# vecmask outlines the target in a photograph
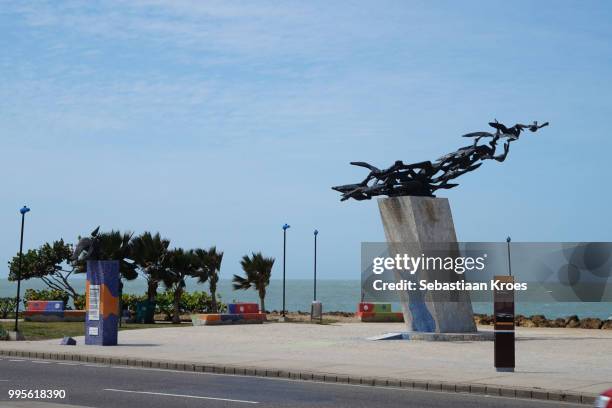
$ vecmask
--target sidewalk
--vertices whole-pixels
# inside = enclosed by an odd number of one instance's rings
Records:
[[[117,364],[131,364],[155,367],[245,374],[305,378],[323,381],[358,382],[370,384],[485,393],[543,399],[565,399],[577,402],[588,402],[603,390],[612,387],[612,366],[609,362],[612,349],[612,330],[517,328],[516,358],[516,373],[497,373],[493,366],[493,342],[435,342],[394,340],[369,342],[366,338],[384,333],[405,330],[402,323],[376,324],[350,323],[327,325],[276,323],[265,325],[185,327],[120,331],[118,347],[83,346],[83,338],[77,338],[78,346],[58,346],[59,340],[35,342],[0,342],[0,354],[8,355],[8,350],[21,351],[18,355],[39,358],[69,359]]]

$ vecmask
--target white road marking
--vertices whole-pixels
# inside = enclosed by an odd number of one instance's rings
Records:
[[[335,382],[328,382],[313,380],[305,380],[277,377],[269,377],[234,374],[203,372],[195,372],[162,368],[149,368],[136,366],[90,365],[96,367],[124,369],[148,371],[163,371],[177,374],[239,377],[240,378],[249,377],[260,380],[268,380],[290,382],[305,384],[312,383],[320,385],[350,387],[375,388],[381,391],[384,390],[408,392],[433,392],[447,394],[459,395],[467,397],[482,397],[504,399],[522,399],[522,398],[488,395],[475,393],[471,393],[436,390],[426,390],[411,388],[401,388],[390,386],[376,386],[360,384],[354,384]],[[210,397],[193,396],[187,395],[158,393],[111,389],[104,389],[107,391],[144,394],[166,396],[172,396],[188,398],[216,400],[254,404],[258,404],[260,402],[227,399]],[[574,403],[548,400],[541,400],[535,399],[539,403],[548,403],[558,405],[575,405]],[[50,362],[58,365],[73,366],[85,366],[81,363],[55,362]],[[23,362],[29,360],[14,360],[8,359],[7,361]],[[0,380],[0,382],[8,382],[11,380]]]
[[[27,360],[17,359],[10,359],[7,361],[14,362],[24,362]]]
[[[128,370],[132,370],[153,371],[165,371],[180,372],[184,372],[182,371],[170,370],[166,369],[152,368],[143,367],[135,366],[117,366],[111,365],[106,367],[110,368]],[[191,372],[186,372],[189,373],[193,373]],[[203,373],[201,374],[205,374],[207,373]]]
[[[31,360],[32,363],[41,364],[52,364],[52,362],[48,361]]]
[[[252,401],[242,400],[212,397],[199,396],[189,395],[175,394],[154,392],[138,391],[125,390],[113,389],[104,389],[104,391],[118,392],[139,394],[152,395],[163,396],[176,397],[198,399],[213,400],[220,401],[241,403],[252,404],[257,404],[260,402]]]

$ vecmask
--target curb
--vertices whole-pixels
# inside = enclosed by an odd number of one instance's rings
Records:
[[[529,388],[494,386],[482,384],[458,383],[434,381],[386,378],[384,377],[361,377],[338,374],[245,367],[226,365],[147,359],[138,359],[69,353],[56,353],[16,350],[8,350],[0,349],[0,356],[48,360],[75,361],[86,363],[94,363],[117,366],[126,366],[192,372],[201,372],[232,375],[276,378],[331,383],[383,387],[404,388],[425,391],[451,392],[539,400],[558,401],[590,405],[594,404],[596,396],[592,394],[575,393],[534,388]]]

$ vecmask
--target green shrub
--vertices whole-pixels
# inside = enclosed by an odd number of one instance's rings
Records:
[[[4,327],[0,325],[0,341],[8,340],[9,336],[8,332],[4,329]]]
[[[165,315],[165,320],[169,321],[172,320],[173,310],[173,294],[169,291],[165,291],[165,292],[157,294],[156,299],[156,313],[160,313]]]
[[[181,308],[183,311],[191,313],[212,313],[212,297],[208,293],[200,291],[195,291],[197,292],[184,293],[182,297]],[[217,304],[218,310],[224,310],[226,306],[222,304],[219,297],[217,297]]]
[[[86,306],[86,296],[84,295],[77,295],[73,300],[75,310],[84,310]]]
[[[14,312],[16,308],[16,302],[15,298],[6,297],[4,298],[0,298],[0,318],[4,319],[8,318],[9,313]]]
[[[199,291],[189,293],[183,293],[181,300],[181,310],[186,312],[193,313],[203,312],[210,309],[211,297],[207,293]]]
[[[180,304],[181,313],[210,313],[212,310],[212,298],[208,293],[201,291],[194,292],[184,292],[181,297]],[[174,313],[173,299],[173,292],[167,291],[162,293],[158,293],[156,299],[156,313],[165,314],[165,320],[171,321]],[[221,298],[217,295],[217,306],[219,311],[225,310],[227,307],[221,302]]]
[[[131,294],[124,294],[126,293],[122,294],[122,306],[124,310],[127,309],[133,312],[135,312],[137,303],[145,300],[148,298],[144,295],[139,296]]]

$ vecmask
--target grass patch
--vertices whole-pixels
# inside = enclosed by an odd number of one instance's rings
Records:
[[[26,340],[41,340],[61,338],[65,336],[75,337],[85,335],[85,322],[19,322],[19,327],[20,331],[24,336]],[[163,323],[157,324],[145,324],[124,323],[119,331],[129,330],[133,330],[151,328],[166,328],[192,326],[192,323],[183,323],[179,325]],[[2,322],[0,326],[7,330],[14,330],[14,323]]]

